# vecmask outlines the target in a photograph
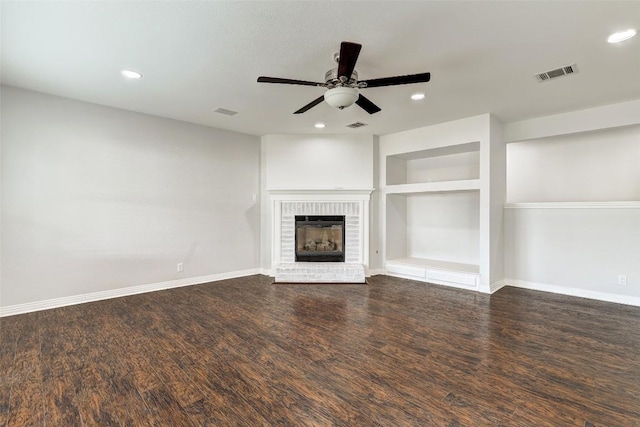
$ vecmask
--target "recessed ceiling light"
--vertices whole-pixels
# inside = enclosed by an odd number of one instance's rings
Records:
[[[425,94],[423,93],[415,93],[411,95],[411,99],[414,100],[421,100],[425,98]]]
[[[316,123],[314,126],[319,129],[325,128],[325,124],[323,123]]]
[[[617,32],[610,35],[607,40],[610,43],[618,43],[629,39],[635,36],[636,34],[636,30],[634,29],[628,29],[628,30]]]
[[[122,70],[121,73],[124,77],[131,79],[140,79],[142,76],[142,74],[138,72],[130,70]]]

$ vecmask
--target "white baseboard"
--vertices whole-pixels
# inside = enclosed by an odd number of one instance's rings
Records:
[[[501,280],[490,284],[490,292],[488,293],[492,294],[496,292],[507,285],[507,284],[506,280]]]
[[[78,304],[132,295],[149,292],[193,285],[259,274],[261,274],[260,269],[256,268],[208,275],[135,286],[58,298],[0,307],[0,317],[4,317],[31,312],[44,310]]]
[[[33,302],[0,307],[0,317],[4,317],[31,312],[108,299],[167,289],[187,286],[259,274],[271,276],[271,270],[267,269],[256,268],[182,279],[96,292]],[[622,295],[560,286],[512,279],[505,279],[491,284],[489,292],[494,293],[503,287],[508,286],[585,298],[636,306],[640,306],[640,297]],[[385,269],[373,269],[368,272],[371,276],[387,274]]]
[[[554,285],[513,279],[505,279],[504,282],[508,286],[560,294],[584,298],[629,305],[636,306],[640,306],[640,297],[622,295],[582,289],[576,288],[572,288]]]
[[[386,275],[387,274],[386,269],[369,269],[369,276],[384,275]]]
[[[260,268],[259,270],[259,274],[272,277],[274,276],[273,271],[272,269],[264,268]]]

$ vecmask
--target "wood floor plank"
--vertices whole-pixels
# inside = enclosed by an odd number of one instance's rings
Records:
[[[172,395],[184,408],[196,402],[202,400],[205,396],[202,390],[198,388],[192,380],[171,357],[169,352],[165,349],[172,348],[180,338],[176,333],[171,333],[169,328],[160,330],[150,326],[145,331],[144,336],[138,336],[135,342],[128,343],[135,354],[153,354],[153,365],[152,369],[161,383],[171,390]],[[126,336],[131,336],[136,333],[128,324],[122,324],[123,331]],[[150,388],[149,384],[144,386],[145,390],[159,390],[163,387],[156,387]]]
[[[4,426],[8,421],[8,417],[10,405],[11,387],[12,387],[15,356],[15,342],[4,342],[0,348],[0,426]]]
[[[81,371],[76,370],[74,371],[64,371],[57,375],[46,378],[43,383],[43,403],[44,421],[43,425],[48,426],[73,426],[83,425],[79,407],[82,390],[82,375]]]
[[[126,373],[105,378],[101,372],[93,367],[89,367],[83,371],[82,382],[82,396],[79,400],[79,410],[84,426],[104,426],[108,425],[127,426],[146,426],[150,425],[147,408],[142,398],[133,384],[130,374]]]
[[[640,308],[506,287],[492,296],[385,276],[372,277],[367,285],[273,285],[267,276],[252,276],[114,299],[0,319],[0,425],[85,426],[125,425],[138,426],[274,426],[480,426],[507,427],[552,426],[640,427]]]
[[[17,355],[13,376],[10,404],[10,411],[8,419],[8,425],[22,426],[23,425],[42,425],[44,417],[43,406],[43,380],[41,372],[41,366],[38,353],[31,351]]]
[[[74,306],[40,312],[40,336],[41,342],[42,372],[45,380],[63,375],[66,371],[75,371],[83,369],[86,364],[86,354],[92,347],[91,339],[93,336],[92,331],[81,327],[80,319],[82,315],[82,308]],[[89,312],[90,306],[85,309]]]
[[[146,391],[141,395],[149,409],[151,425],[160,427],[161,426],[190,427],[195,425],[190,419],[188,414],[179,404],[171,392],[164,385],[159,388]]]
[[[298,388],[305,382],[297,381],[306,375],[311,375],[310,372],[312,365],[306,365],[306,369],[290,369],[297,364],[297,357],[289,360],[283,360],[285,364],[273,362],[279,362],[279,359],[287,359],[286,352],[295,349],[297,346],[287,346],[275,337],[267,334],[260,337],[261,342],[259,348],[263,350],[268,348],[272,348],[269,356],[265,357],[263,367],[261,371],[264,376],[265,372],[271,380],[270,387],[284,386],[281,392],[287,395],[286,383],[291,381],[298,382],[294,385]],[[335,395],[335,390],[340,384],[335,378],[324,382],[320,381],[320,377],[313,377],[313,391],[308,390],[300,395],[305,397],[298,400],[300,401],[305,400],[304,408],[308,418],[312,412],[315,402],[320,401],[327,395]],[[261,353],[252,354],[251,347],[246,345],[247,341],[242,339],[228,337],[227,339],[223,341],[217,349],[227,355],[233,355],[231,360],[234,366],[244,366],[245,359],[240,354],[247,354],[258,360],[262,359]],[[351,418],[351,413],[356,411],[352,406],[345,401],[328,409],[334,419],[339,419],[346,420]],[[246,328],[235,328],[236,332],[241,335],[245,335],[258,326],[250,324],[250,320],[246,320],[247,325]],[[257,375],[250,375],[246,372],[241,376],[244,378],[252,378],[257,381]],[[314,422],[319,422],[325,415],[321,413],[315,413],[316,418]],[[322,390],[322,384],[331,384],[331,390]],[[329,369],[322,367],[323,373],[331,371],[336,372],[335,368]],[[266,393],[263,389],[258,395],[257,398],[263,398]],[[233,316],[237,316],[242,310],[235,308]],[[287,406],[289,412],[295,409],[295,405],[293,404]],[[352,377],[352,381],[347,386],[353,389],[355,385]],[[275,404],[279,404],[282,399],[275,398]],[[354,401],[353,395],[343,396]],[[329,351],[329,347],[321,348],[325,353]],[[303,352],[302,360],[306,360]],[[280,375],[274,372],[282,371]],[[248,319],[246,315],[240,317]],[[327,421],[320,423],[326,425]],[[317,338],[312,341],[317,343]],[[281,347],[276,347],[274,343]],[[272,362],[268,364],[268,359]],[[287,421],[290,425],[291,420]],[[316,334],[314,338],[319,337]],[[290,390],[295,388],[291,386]],[[255,337],[252,341],[256,341]],[[272,368],[271,372],[268,368]],[[235,387],[239,387],[236,383]],[[233,323],[228,326],[231,327]]]

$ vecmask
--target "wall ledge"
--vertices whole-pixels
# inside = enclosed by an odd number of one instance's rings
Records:
[[[508,203],[504,205],[504,209],[640,209],[640,201],[604,201],[600,202],[542,202],[520,203]]]
[[[560,286],[549,284],[532,282],[514,279],[504,279],[507,286],[559,294],[584,298],[597,300],[640,307],[640,297],[609,293],[569,287]]]
[[[26,303],[0,307],[0,317],[3,317],[50,309],[120,297],[180,287],[188,286],[253,275],[260,274],[260,269],[256,268],[215,274],[161,282],[103,291]]]
[[[287,195],[294,194],[292,195],[309,194],[313,195],[320,194],[362,194],[367,195],[372,193],[375,189],[371,188],[331,188],[325,189],[321,188],[299,189],[291,188],[293,189],[279,188],[271,188],[266,190],[268,193],[274,195]]]

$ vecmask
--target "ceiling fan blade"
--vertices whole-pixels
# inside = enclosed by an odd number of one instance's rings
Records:
[[[430,72],[417,74],[382,78],[361,81],[358,83],[366,83],[366,87],[376,87],[398,85],[408,84],[430,82]]]
[[[349,80],[354,70],[362,45],[356,43],[348,42],[342,42],[340,51],[339,56],[338,73],[338,77],[345,76]]]
[[[362,108],[367,112],[370,114],[373,114],[378,112],[382,110],[381,109],[371,101],[367,98],[361,94],[359,94],[359,96],[355,103]]]
[[[317,105],[321,103],[324,99],[324,95],[323,95],[293,113],[294,114],[300,114],[305,112]]]
[[[270,77],[261,76],[257,78],[257,82],[264,83],[292,84],[296,85],[317,86],[324,87],[326,83],[322,83],[307,81],[290,79]]]

